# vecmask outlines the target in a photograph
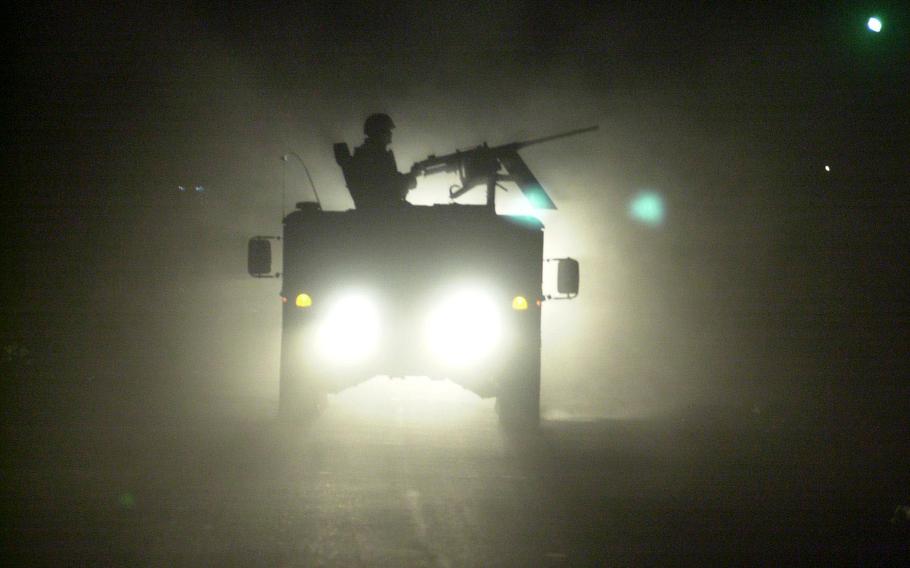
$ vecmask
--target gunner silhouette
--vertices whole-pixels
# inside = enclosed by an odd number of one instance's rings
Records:
[[[364,126],[364,133],[367,137],[362,145],[356,148],[352,156],[343,163],[339,162],[343,169],[346,181],[357,209],[398,207],[410,205],[406,200],[407,192],[417,186],[415,171],[405,174],[398,172],[394,155],[388,147],[392,138],[392,130],[395,126],[391,118],[385,114],[373,114],[366,119]]]

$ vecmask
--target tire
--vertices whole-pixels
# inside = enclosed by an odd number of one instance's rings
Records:
[[[500,424],[505,427],[523,429],[536,429],[540,422],[540,379],[539,364],[530,365],[519,374],[514,375],[507,380],[502,381],[496,402],[496,408],[499,418]]]
[[[541,339],[540,330],[541,326],[540,311],[532,313],[516,312],[513,324],[516,330],[516,336],[505,367],[506,373],[500,378],[496,406],[499,417],[500,424],[507,428],[521,430],[536,429],[540,423],[541,361]]]
[[[279,396],[279,416],[281,420],[291,422],[301,422],[309,420],[319,414],[325,407],[327,396],[325,389],[297,353],[293,346],[300,344],[300,336],[303,332],[303,326],[299,325],[299,320],[292,319],[283,326],[280,373]]]

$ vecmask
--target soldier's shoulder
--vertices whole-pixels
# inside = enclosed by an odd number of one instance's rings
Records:
[[[381,154],[374,145],[364,143],[354,149],[353,157],[362,157],[367,156],[371,157],[376,156]]]

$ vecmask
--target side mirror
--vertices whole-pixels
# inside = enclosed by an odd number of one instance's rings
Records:
[[[272,276],[271,271],[271,244],[268,238],[264,237],[252,237],[248,243],[248,272],[251,276],[259,278]]]
[[[576,296],[579,290],[580,276],[579,264],[577,260],[570,258],[558,259],[557,286],[557,291],[561,294],[565,294],[569,298]]]

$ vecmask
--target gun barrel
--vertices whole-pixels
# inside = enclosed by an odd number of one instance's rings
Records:
[[[485,145],[469,150],[456,152],[441,156],[433,155],[424,160],[414,164],[415,168],[421,170],[426,174],[447,171],[457,171],[464,157],[479,151],[487,152],[494,156],[502,152],[513,152],[528,146],[576,135],[597,130],[599,127],[595,125],[527,141],[517,142],[489,148]]]
[[[514,143],[506,146],[512,147],[517,150],[528,146],[576,135],[593,131],[598,130],[599,126],[592,126],[573,130],[532,140]]]
[[[455,152],[447,155],[438,156],[433,155],[424,160],[415,163],[414,167],[425,171],[426,174],[447,171],[456,171],[460,163],[460,158],[466,152]]]

